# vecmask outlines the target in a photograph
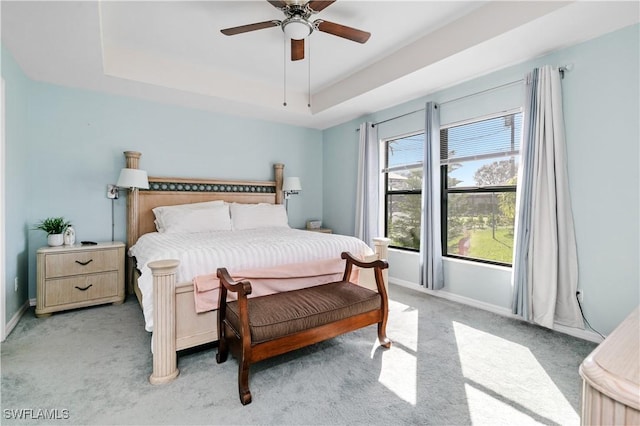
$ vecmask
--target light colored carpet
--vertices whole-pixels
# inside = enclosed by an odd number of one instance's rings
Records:
[[[249,380],[254,402],[243,407],[238,399],[236,359],[232,358],[220,365],[215,362],[215,346],[179,354],[180,377],[169,385],[153,386],[147,382],[151,370],[150,335],[143,330],[143,314],[133,297],[122,305],[96,307],[56,314],[49,318],[37,319],[30,310],[1,347],[2,382],[1,387],[2,424],[395,424],[555,424],[564,425],[579,424],[581,381],[577,371],[580,363],[594,349],[596,344],[399,287],[392,286],[388,336],[395,342],[389,351],[377,347],[375,325],[253,366]],[[57,414],[58,420],[42,419]]]

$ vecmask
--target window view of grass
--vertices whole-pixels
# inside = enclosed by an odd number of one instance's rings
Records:
[[[515,192],[497,193],[493,192],[485,193],[461,193],[449,194],[447,229],[447,254],[511,264],[512,258],[514,225],[515,213]]]
[[[513,241],[513,229],[509,227],[498,227],[494,234],[492,228],[478,229],[468,232],[469,241],[467,249],[461,248],[460,243],[461,237],[457,236],[451,239],[447,243],[448,253],[471,258],[502,262],[505,263],[511,263],[512,259]]]

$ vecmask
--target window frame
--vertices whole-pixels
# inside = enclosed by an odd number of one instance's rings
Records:
[[[448,164],[442,164],[440,165],[441,225],[441,248],[443,258],[450,258],[486,264],[509,267],[513,264],[494,260],[477,258],[448,253],[448,194],[455,194],[505,193],[508,192],[517,193],[517,183],[513,185],[479,186],[452,188],[448,188]],[[522,114],[522,108],[514,109],[486,115],[468,120],[460,121],[440,127],[440,135],[445,130],[452,128],[487,120],[518,114]],[[519,150],[517,156],[520,157]]]
[[[382,139],[380,141],[384,155],[382,158],[382,171],[383,177],[382,181],[383,187],[383,200],[384,206],[383,210],[384,232],[385,237],[389,239],[389,222],[388,218],[389,210],[389,197],[395,195],[418,195],[422,202],[422,184],[420,189],[404,190],[389,191],[389,167],[388,144],[389,142],[414,136],[425,134],[424,130],[419,130],[417,131],[409,132],[391,137]],[[419,252],[419,248],[417,249],[390,244],[389,247],[395,249],[402,250],[415,253]]]

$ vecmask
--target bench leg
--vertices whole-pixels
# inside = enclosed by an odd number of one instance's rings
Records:
[[[251,393],[249,389],[249,371],[250,365],[245,360],[244,353],[242,359],[238,360],[239,368],[238,378],[239,396],[242,404],[245,405],[251,403],[252,399]]]
[[[391,347],[391,341],[386,335],[386,319],[378,323],[378,336],[380,344],[382,347],[389,348]]]
[[[226,339],[224,335],[224,331],[220,330],[222,331],[219,331],[219,336],[218,351],[216,355],[216,359],[217,363],[222,363],[226,361],[228,356],[228,345]]]

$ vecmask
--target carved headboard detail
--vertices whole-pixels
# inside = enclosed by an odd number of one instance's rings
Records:
[[[156,231],[152,209],[159,206],[175,205],[217,200],[242,203],[262,203],[283,204],[283,194],[282,190],[284,165],[280,163],[273,164],[274,176],[274,181],[247,181],[211,179],[160,177],[149,177],[149,190],[135,189],[129,191],[127,205],[127,248],[132,246],[140,236],[146,233]],[[135,169],[139,168],[141,153],[132,151],[125,151],[126,167]]]

